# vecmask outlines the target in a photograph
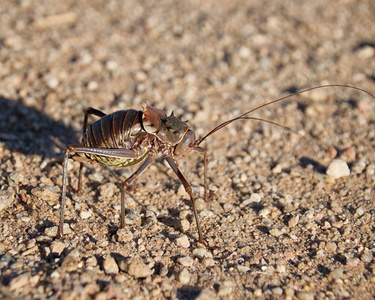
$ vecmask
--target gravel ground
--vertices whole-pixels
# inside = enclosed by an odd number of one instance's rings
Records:
[[[346,88],[322,88],[261,109],[252,115],[290,127],[305,137],[264,122],[240,121],[214,134],[204,144],[209,153],[209,174],[210,202],[203,201],[203,164],[200,154],[193,154],[180,161],[180,168],[193,186],[207,248],[199,243],[189,199],[180,183],[161,157],[134,185],[127,199],[126,229],[119,229],[120,184],[136,168],[116,169],[98,165],[86,165],[83,194],[75,195],[79,164],[70,162],[68,196],[65,217],[65,237],[56,238],[62,185],[62,154],[67,144],[77,144],[80,139],[84,109],[90,106],[109,112],[129,108],[140,109],[146,103],[182,116],[199,137],[222,122],[250,109],[291,92],[322,84],[351,84],[375,94],[375,4],[374,0],[304,1],[106,1],[102,0],[64,1],[3,0],[0,9],[1,30],[0,35],[0,187],[0,297],[16,299],[214,299],[371,299],[375,297],[375,222],[374,218],[375,148],[375,99],[365,93]]]

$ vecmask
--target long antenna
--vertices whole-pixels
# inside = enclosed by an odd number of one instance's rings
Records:
[[[209,136],[230,124],[238,120],[245,119],[252,119],[262,121],[276,125],[277,125],[286,129],[293,132],[297,132],[288,127],[278,124],[274,122],[262,119],[257,118],[247,117],[245,116],[262,108],[270,105],[284,100],[303,93],[313,90],[321,88],[335,87],[339,87],[348,88],[360,91],[370,96],[375,99],[375,96],[369,92],[360,88],[354,86],[337,84],[333,84],[331,85],[323,85],[317,86],[299,91],[285,96],[272,101],[266,103],[252,109],[244,113],[237,117],[224,122],[219,125],[210,131],[200,139],[196,140],[195,146],[198,146]]]

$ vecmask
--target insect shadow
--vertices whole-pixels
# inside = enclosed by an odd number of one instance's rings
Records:
[[[75,137],[77,133],[72,127],[64,125],[62,122],[54,120],[35,108],[27,106],[24,104],[22,99],[18,100],[13,100],[0,97],[0,142],[4,143],[7,149],[29,155],[37,154],[44,157],[60,159],[66,145],[77,143]]]

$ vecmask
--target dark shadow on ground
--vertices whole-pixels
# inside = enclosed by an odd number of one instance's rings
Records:
[[[56,157],[61,156],[65,148],[69,144],[77,144],[76,136],[77,132],[72,127],[64,125],[63,123],[53,120],[41,112],[34,108],[25,106],[22,100],[10,100],[0,96],[0,142],[4,143],[9,150],[27,154],[36,154],[47,157]]]

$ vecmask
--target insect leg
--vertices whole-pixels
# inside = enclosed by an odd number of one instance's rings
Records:
[[[120,228],[124,228],[125,226],[125,193],[128,187],[154,162],[155,158],[156,155],[152,152],[150,151],[147,158],[146,159],[138,169],[129,177],[122,183],[121,192],[121,203]]]
[[[83,129],[83,135],[84,135],[87,129],[87,127],[88,119],[89,115],[93,115],[97,116],[101,118],[105,116],[106,114],[103,112],[98,110],[91,107],[90,107],[86,109],[84,120]],[[81,162],[80,164],[78,182],[78,186],[77,193],[79,193],[82,189],[82,175],[83,163]]]
[[[94,154],[102,156],[121,158],[130,158],[128,159],[139,157],[136,153],[130,150],[126,149],[112,149],[94,148],[79,146],[68,146],[64,152],[63,171],[63,185],[61,198],[60,219],[58,234],[61,239],[63,236],[63,231],[64,213],[66,193],[67,169],[69,157],[70,154],[81,153]]]
[[[192,189],[190,185],[178,168],[175,162],[171,156],[165,155],[165,157],[168,163],[172,169],[176,174],[183,185],[185,189],[185,191],[189,194],[191,201],[195,218],[196,220],[199,238],[199,242],[203,244],[204,244],[203,236],[201,230],[197,212],[195,202],[195,200],[193,196]]]

